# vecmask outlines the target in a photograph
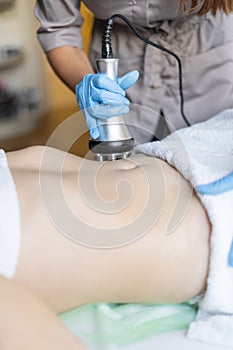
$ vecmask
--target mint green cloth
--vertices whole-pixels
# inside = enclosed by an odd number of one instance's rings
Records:
[[[80,307],[60,315],[61,320],[67,325],[70,330],[87,344],[90,349],[102,349],[107,347],[107,345],[124,345],[142,341],[158,333],[186,328],[195,317],[197,309],[196,299],[186,303],[178,304],[162,304],[164,305],[153,304],[91,304]]]

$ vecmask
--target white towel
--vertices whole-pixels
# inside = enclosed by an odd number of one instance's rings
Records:
[[[16,190],[15,186],[8,164],[6,156],[4,151],[0,149],[0,274],[7,278],[12,278],[15,272],[18,263],[20,248],[21,233],[20,230],[20,217],[18,199]]]
[[[232,242],[233,234],[233,190],[217,195],[198,195],[201,201],[206,209],[212,225],[210,248],[210,263],[206,291],[200,303],[198,313],[195,321],[191,323],[188,332],[189,337],[209,342],[233,347],[233,267],[228,266],[227,262],[229,250]],[[136,146],[135,153],[142,153],[165,160],[176,168],[194,187],[211,182],[233,172],[233,109],[226,110],[205,122],[199,123],[191,127],[181,129],[168,136],[164,140]]]

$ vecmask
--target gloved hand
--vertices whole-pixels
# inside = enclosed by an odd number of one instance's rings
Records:
[[[98,118],[106,119],[121,114],[129,113],[129,100],[125,96],[125,91],[137,81],[139,74],[137,71],[132,71],[114,81],[106,75],[102,73],[85,75],[82,81],[77,85],[75,90],[77,99],[80,109],[84,111],[87,126],[90,132],[90,136],[94,139],[98,138],[99,134],[97,123]]]
[[[215,195],[220,194],[222,193],[233,189],[233,173],[231,173],[227,175],[220,179],[205,185],[200,185],[196,187],[196,190],[202,194]]]
[[[233,267],[233,239],[231,245],[228,255],[228,265],[232,267]]]
[[[197,191],[202,194],[213,195],[222,194],[220,193],[226,192],[230,190],[233,190],[233,173],[230,173],[222,178],[211,183],[204,185],[200,185],[196,187]],[[229,251],[228,258],[228,265],[232,267],[233,267],[233,240]]]

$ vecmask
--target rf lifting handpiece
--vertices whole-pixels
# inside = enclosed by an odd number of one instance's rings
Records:
[[[89,139],[89,148],[94,155],[96,160],[100,161],[113,160],[127,158],[131,154],[135,144],[134,140],[130,133],[122,115],[118,115],[113,117],[105,119],[100,119],[98,126],[100,136],[96,139]],[[118,65],[119,61],[117,58],[113,58],[110,40],[110,34],[108,37],[108,28],[113,26],[111,22],[107,24],[107,28],[104,34],[102,49],[102,58],[96,60],[97,68],[98,72],[106,74],[111,80],[116,80],[118,75]]]
[[[98,126],[100,136],[96,139],[89,139],[89,147],[92,152],[97,160],[101,161],[112,160],[127,158],[131,153],[134,147],[135,143],[133,138],[130,133],[124,120],[122,115],[118,115],[107,119],[100,119]],[[107,74],[108,77],[114,80],[117,78],[118,64],[119,59],[113,58],[103,58],[97,60],[97,64],[98,72]]]

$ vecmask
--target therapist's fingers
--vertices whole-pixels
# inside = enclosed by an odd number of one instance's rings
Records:
[[[98,119],[106,119],[123,114],[127,114],[129,112],[129,108],[128,105],[121,104],[117,104],[113,106],[102,104],[104,105],[97,105],[91,108],[92,115],[97,119],[97,126],[98,124]]]
[[[125,92],[122,88],[118,83],[111,79],[105,74],[99,73],[100,74],[95,74],[91,83],[95,86],[93,87],[100,89],[112,92],[116,94],[121,94],[119,95],[125,96]]]
[[[122,104],[129,105],[129,100],[125,97],[120,94],[112,92],[106,90],[96,89],[92,96],[92,102],[93,100],[96,105],[96,103],[105,104],[113,106],[118,104]]]
[[[137,81],[139,76],[139,72],[135,70],[133,71],[132,71],[119,78],[118,79],[118,83],[123,90],[127,90],[129,88]]]
[[[90,137],[93,139],[95,139],[99,137],[99,131],[98,131],[96,119],[90,114],[91,112],[91,107],[84,111],[84,112],[86,119],[86,124],[90,134]]]

